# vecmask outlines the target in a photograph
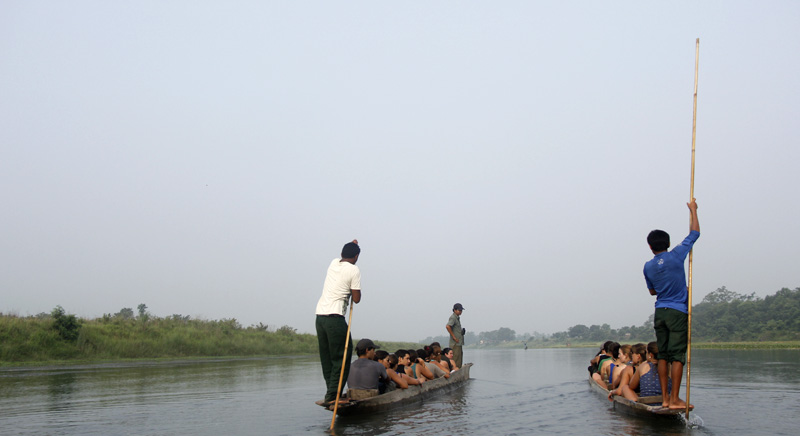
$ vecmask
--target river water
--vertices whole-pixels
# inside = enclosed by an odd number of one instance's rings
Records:
[[[374,435],[378,434],[495,435],[564,434],[572,435],[798,435],[800,425],[800,350],[697,350],[693,351],[691,401],[697,406],[690,419],[691,426],[680,420],[656,421],[623,415],[588,386],[586,366],[596,350],[589,349],[465,350],[465,361],[475,362],[470,379],[461,389],[404,408],[367,417],[337,418],[336,435]],[[115,364],[0,370],[0,435],[261,435],[328,434],[331,413],[314,404],[325,392],[318,359],[311,357],[280,357],[263,359]]]

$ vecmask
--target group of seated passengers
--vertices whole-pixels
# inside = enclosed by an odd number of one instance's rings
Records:
[[[420,385],[426,381],[441,377],[449,378],[452,372],[458,370],[453,359],[453,351],[449,347],[442,350],[438,342],[417,350],[407,350],[401,349],[392,354],[382,350],[377,350],[375,345],[370,339],[362,339],[357,343],[356,350],[358,358],[351,364],[347,382],[348,386],[348,398],[352,400],[364,399],[396,389],[405,389],[413,385]]]
[[[591,360],[589,369],[592,374],[592,378],[601,386],[609,390],[609,400],[615,395],[619,395],[636,402],[641,397],[662,396],[657,367],[658,346],[656,342],[651,342],[647,344],[623,345],[613,341],[607,341],[599,353]],[[671,380],[667,388],[671,389]]]

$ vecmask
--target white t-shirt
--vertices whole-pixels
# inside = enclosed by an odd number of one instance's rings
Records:
[[[316,314],[321,315],[338,314],[345,315],[349,298],[351,294],[351,290],[360,290],[360,271],[358,267],[348,262],[343,262],[338,258],[333,260],[329,266],[323,287],[323,291],[316,307]]]

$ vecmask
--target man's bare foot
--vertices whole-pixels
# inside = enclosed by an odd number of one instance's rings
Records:
[[[341,405],[349,403],[350,399],[345,397],[339,399],[338,404]],[[324,406],[329,407],[333,407],[336,402],[335,400],[330,400],[332,401],[327,401],[323,403]]]
[[[679,399],[675,402],[671,402],[668,406],[669,409],[674,410],[685,410],[686,408],[686,404],[684,400],[680,399]],[[689,406],[689,410],[693,410],[694,406],[690,404]]]

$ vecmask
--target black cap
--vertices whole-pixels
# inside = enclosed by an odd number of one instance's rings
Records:
[[[373,341],[365,338],[366,339],[362,339],[357,343],[356,347],[357,355],[361,355],[365,353],[369,348],[375,349],[379,349],[380,347],[375,345]]]
[[[456,303],[453,307],[453,311],[458,310],[465,310],[461,303]]]

